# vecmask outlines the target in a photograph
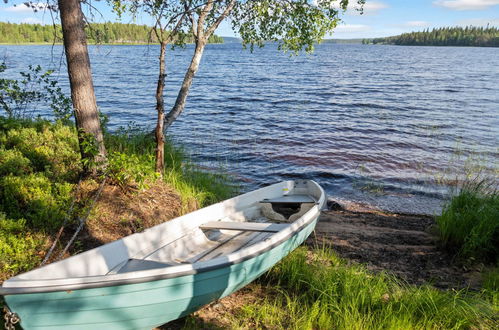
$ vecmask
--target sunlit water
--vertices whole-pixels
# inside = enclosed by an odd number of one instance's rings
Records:
[[[194,81],[185,111],[168,133],[179,143],[183,143],[198,163],[210,167],[222,166],[242,182],[244,191],[285,179],[310,178],[318,181],[334,200],[362,202],[388,210],[410,213],[437,213],[448,192],[448,186],[436,184],[442,176],[452,177],[463,172],[463,166],[484,166],[488,175],[497,175],[499,150],[499,48],[414,47],[347,45],[319,45],[314,54],[295,57],[279,53],[272,44],[251,54],[238,44],[208,45],[198,74]],[[110,129],[131,125],[153,127],[155,119],[154,100],[158,50],[157,46],[91,46],[91,60],[98,103],[102,112],[110,116]],[[60,46],[0,46],[0,54],[10,68],[4,75],[13,77],[32,63],[59,70],[59,81],[67,90],[67,80]],[[191,55],[192,47],[168,53],[167,103],[172,104]]]

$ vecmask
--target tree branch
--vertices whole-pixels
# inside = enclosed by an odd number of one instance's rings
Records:
[[[216,20],[207,30],[205,34],[205,35],[208,39],[214,32],[218,27],[221,22],[228,16],[234,7],[236,3],[236,0],[232,0],[222,13]]]

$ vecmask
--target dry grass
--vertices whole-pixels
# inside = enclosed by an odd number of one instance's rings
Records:
[[[124,190],[120,187],[115,185],[108,185],[104,186],[100,197],[96,203],[91,215],[87,221],[87,232],[82,238],[87,241],[91,239],[103,244],[113,241],[122,237],[127,236],[172,219],[181,215],[182,205],[180,196],[167,184],[160,180],[148,185],[148,188],[138,191]],[[94,182],[87,182],[82,185],[82,196],[93,196],[98,189],[98,185]],[[88,248],[88,244],[83,244]]]

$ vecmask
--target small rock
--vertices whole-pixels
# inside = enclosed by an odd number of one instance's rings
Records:
[[[342,205],[337,202],[332,200],[328,200],[327,203],[327,208],[328,210],[337,211],[342,210],[344,209]]]

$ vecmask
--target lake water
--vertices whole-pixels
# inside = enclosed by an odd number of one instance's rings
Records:
[[[497,176],[499,165],[499,48],[414,47],[371,45],[319,45],[314,54],[295,57],[280,53],[271,44],[252,53],[243,50],[239,44],[208,45],[198,74],[194,81],[185,111],[168,132],[175,140],[185,145],[197,162],[208,167],[222,166],[241,180],[244,191],[285,179],[308,178],[317,180],[334,200],[363,202],[389,210],[410,213],[437,213],[447,195],[448,186],[436,184],[442,176],[453,177],[471,166],[481,166],[486,173]],[[158,50],[157,46],[91,46],[91,60],[98,103],[102,112],[110,116],[110,129],[134,124],[153,128],[155,119],[154,100]],[[0,46],[0,54],[10,68],[4,75],[11,77],[26,69],[28,64],[40,64],[45,68],[57,68],[60,84],[68,88],[61,46]],[[172,104],[193,50],[189,47],[168,53],[167,103]]]

